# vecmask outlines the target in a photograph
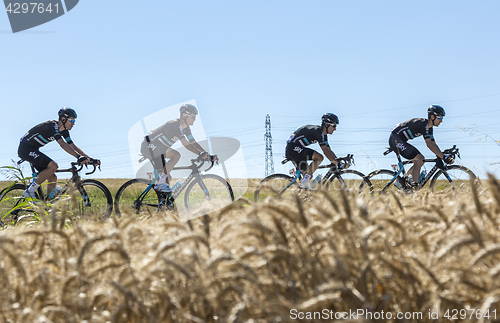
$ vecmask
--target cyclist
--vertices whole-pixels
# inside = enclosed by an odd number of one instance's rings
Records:
[[[323,155],[307,147],[305,147],[318,142],[324,154],[334,165],[339,166],[336,156],[328,144],[327,135],[331,134],[335,131],[339,121],[338,117],[332,113],[326,113],[321,118],[322,122],[321,125],[307,125],[297,128],[288,139],[285,151],[285,157],[293,162],[297,168],[305,175],[300,184],[305,187],[312,188],[310,181],[312,175],[324,159]],[[308,161],[312,161],[309,165],[308,166]]]
[[[198,111],[194,105],[188,104],[183,104],[180,108],[180,117],[169,121],[157,128],[149,132],[141,145],[141,154],[146,157],[152,162],[156,172],[160,175],[159,181],[155,186],[155,190],[165,193],[172,192],[168,184],[172,178],[170,173],[180,158],[180,153],[170,147],[177,141],[180,140],[184,147],[195,154],[199,155],[204,158],[212,160],[216,160],[217,156],[212,156],[201,147],[195,140],[191,133],[190,127],[194,124]],[[162,154],[168,160],[163,167]]]
[[[23,193],[22,197],[29,197],[34,198],[36,189],[46,180],[50,180],[47,186],[47,194],[50,198],[50,194],[54,189],[56,185],[57,177],[55,173],[58,168],[58,164],[45,154],[38,150],[48,143],[55,140],[65,151],[76,158],[78,162],[84,164],[88,163],[90,157],[74,144],[70,136],[69,132],[74,126],[77,115],[74,109],[64,107],[58,111],[58,120],[51,120],[38,124],[21,137],[18,152],[20,158],[31,163],[39,173],[37,177]]]
[[[434,126],[438,127],[442,122],[445,115],[445,110],[439,105],[431,105],[428,109],[428,118],[414,118],[396,125],[392,131],[389,140],[389,145],[391,149],[405,158],[413,161],[413,164],[408,171],[410,182],[412,186],[417,186],[420,179],[420,170],[424,162],[424,157],[419,150],[407,142],[407,141],[423,135],[427,147],[440,158],[444,160],[448,164],[454,163],[452,156],[446,156],[439,148],[434,140],[433,131]]]

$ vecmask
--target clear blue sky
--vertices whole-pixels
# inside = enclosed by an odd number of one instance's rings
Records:
[[[414,117],[425,117],[429,104],[441,104],[448,114],[441,126],[434,131],[436,140],[442,150],[456,144],[461,149],[462,159],[458,161],[482,176],[488,171],[500,174],[500,146],[493,139],[500,140],[500,19],[500,1],[266,1],[145,1],[137,2],[82,0],[73,10],[57,19],[24,32],[12,34],[6,13],[0,14],[0,93],[1,121],[0,165],[11,165],[10,159],[17,159],[18,139],[35,124],[57,117],[58,108],[69,105],[80,114],[71,135],[76,144],[90,155],[103,161],[103,171],[94,177],[133,178],[127,135],[130,128],[141,119],[168,106],[194,99],[198,104],[207,136],[231,136],[241,141],[249,177],[264,177],[264,125],[266,113],[271,116],[275,170],[282,171],[280,162],[287,138],[296,127],[306,124],[318,124],[323,112],[333,112],[341,118],[338,130],[328,138],[337,155],[354,154],[357,162],[355,168],[367,173],[375,168],[389,168],[396,158],[382,155],[391,129],[398,123]],[[54,142],[41,149],[65,168],[73,159]],[[433,156],[421,137],[412,141],[427,158]],[[475,134],[459,128],[474,128]]]

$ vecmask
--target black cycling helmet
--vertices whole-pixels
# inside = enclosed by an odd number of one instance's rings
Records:
[[[69,118],[77,118],[77,114],[76,111],[70,108],[66,107],[60,109],[58,113],[59,117],[60,118],[64,117]]]
[[[180,108],[180,113],[181,115],[186,113],[192,115],[198,115],[198,111],[196,107],[194,105],[188,104],[183,104]]]
[[[439,105],[431,105],[428,109],[428,116],[434,115],[435,116],[445,116],[445,110]]]
[[[322,116],[321,121],[322,119],[322,123],[332,123],[339,124],[339,120],[337,116],[335,114],[331,113],[326,113]]]

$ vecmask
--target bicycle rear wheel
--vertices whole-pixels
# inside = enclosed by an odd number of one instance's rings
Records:
[[[34,220],[37,215],[36,210],[33,204],[29,203],[29,199],[23,198],[22,195],[26,188],[24,184],[17,184],[6,188],[0,193],[0,226],[11,225],[15,225],[21,221],[26,222],[24,221]],[[35,192],[35,197],[39,199],[38,192]]]
[[[387,184],[395,177],[397,173],[393,171],[381,169],[374,171],[367,176],[373,187],[374,194],[382,194],[386,193],[390,191],[397,191],[399,190],[398,186],[402,188],[404,187],[404,183],[401,177],[398,176],[394,182],[389,186],[387,188]]]
[[[447,167],[446,171],[440,170],[434,175],[431,181],[430,186],[431,190],[438,191],[445,191],[459,189],[470,189],[471,184],[470,181],[472,179],[478,181],[477,177],[475,175],[471,170],[466,167],[459,165],[451,165]]]
[[[75,191],[77,203],[76,204],[70,203],[69,211],[74,215],[82,219],[95,219],[95,218],[104,220],[111,215],[113,207],[113,202],[111,194],[106,186],[102,183],[98,181],[90,179],[81,181],[82,188],[78,188],[79,193],[77,195]]]
[[[373,187],[369,179],[365,175],[358,171],[354,170],[344,170],[340,172],[340,176],[336,175],[331,177],[328,181],[326,185],[327,190],[331,193],[335,193],[343,190],[347,192],[352,192],[357,195],[373,195]]]
[[[201,175],[201,181],[193,180],[186,189],[184,197],[185,208],[192,212],[202,209],[206,212],[205,214],[215,211],[230,204],[234,201],[234,197],[232,189],[229,183],[223,178],[219,176],[211,174]]]
[[[141,211],[145,211],[150,214],[157,211],[159,206],[160,198],[159,194],[152,188],[144,194],[151,183],[148,179],[133,179],[128,181],[121,186],[117,192],[115,198],[115,212],[118,216],[124,213],[132,212],[138,215]]]
[[[254,202],[261,202],[269,197],[273,199],[275,198],[284,199],[294,199],[294,196],[300,193],[299,183],[296,180],[293,184],[289,184],[293,181],[293,177],[283,174],[275,174],[268,176],[261,181],[258,187],[255,192],[254,197]]]

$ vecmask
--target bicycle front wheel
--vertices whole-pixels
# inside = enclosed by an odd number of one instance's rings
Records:
[[[261,202],[269,197],[273,199],[275,198],[282,199],[293,199],[295,195],[300,194],[300,188],[298,182],[296,181],[292,183],[294,178],[290,176],[283,174],[275,174],[268,176],[261,181],[258,187],[255,192],[254,197],[254,202]]]
[[[0,194],[0,226],[11,225],[16,225],[20,221],[32,220],[36,215],[36,211],[32,204],[30,204],[28,199],[21,197],[26,188],[24,184],[16,184],[12,186],[4,189]],[[39,198],[37,191],[35,194],[36,198]]]
[[[145,179],[132,179],[123,184],[116,193],[115,200],[115,211],[117,215],[121,215],[123,213],[132,212],[138,215],[141,211],[145,211],[150,214],[157,211],[159,206],[160,198],[159,194],[152,188],[147,190],[151,182]]]
[[[445,191],[459,189],[470,189],[471,184],[469,180],[478,180],[474,173],[466,167],[459,165],[449,165],[446,170],[439,170],[434,176],[431,181],[430,186],[431,190],[438,191]]]
[[[211,174],[201,175],[201,181],[196,180],[196,179],[191,182],[186,189],[184,197],[184,203],[187,210],[194,211],[198,210],[201,208],[208,210],[206,214],[214,211],[230,204],[234,201],[234,197],[232,189],[229,183],[223,178],[219,176]]]
[[[339,192],[339,191],[343,190],[347,192],[352,192],[357,195],[369,195],[373,194],[373,187],[369,179],[365,175],[358,171],[354,170],[342,170],[339,175],[332,176],[328,181],[326,185],[327,190],[331,193]]]
[[[80,192],[76,196],[77,203],[70,203],[70,211],[73,215],[86,220],[95,218],[104,220],[111,215],[113,204],[112,196],[107,187],[102,183],[98,181],[90,179],[81,181],[81,187],[76,189]]]
[[[398,176],[391,185],[387,185],[393,180],[397,173],[393,171],[381,169],[382,170],[377,170],[370,173],[367,177],[372,185],[373,186],[373,190],[375,194],[383,194],[390,191],[397,191],[405,186],[400,176]]]

